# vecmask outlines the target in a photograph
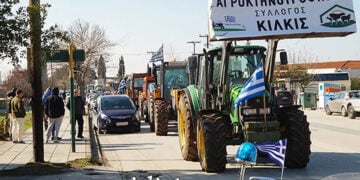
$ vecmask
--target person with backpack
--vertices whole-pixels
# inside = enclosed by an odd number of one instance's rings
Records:
[[[48,87],[44,92],[42,98],[42,104],[45,110],[45,103],[48,97],[51,96],[51,87]],[[44,114],[43,120],[44,124],[45,131],[47,130],[48,126],[48,117]]]
[[[53,128],[55,127],[54,136],[52,137],[58,137],[60,128],[62,123],[62,122],[65,112],[64,104],[62,99],[59,95],[59,89],[56,87],[52,89],[52,95],[47,98],[45,102],[44,112],[45,114],[49,119],[49,126],[47,130],[45,143],[49,143],[48,142],[51,136]],[[56,138],[54,138],[53,142],[57,143],[60,141]]]

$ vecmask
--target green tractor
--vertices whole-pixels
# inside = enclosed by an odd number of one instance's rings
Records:
[[[243,46],[231,45],[231,42],[225,42],[223,47],[211,49],[198,56],[198,58],[193,58],[189,59],[189,64],[194,64],[192,68],[196,69],[195,84],[184,88],[180,96],[178,112],[178,123],[179,143],[182,155],[185,160],[194,161],[199,160],[203,170],[207,172],[221,172],[225,170],[227,161],[226,145],[239,145],[245,142],[272,142],[287,138],[285,166],[289,168],[301,168],[306,167],[309,160],[310,152],[310,135],[309,124],[306,116],[303,111],[299,110],[300,106],[295,105],[289,106],[280,106],[276,104],[272,81],[275,63],[275,57],[278,40],[270,40],[268,50],[265,47],[249,45]],[[260,63],[263,63],[264,80],[266,92],[265,94],[247,100],[239,105],[234,104],[245,83],[252,75]],[[286,53],[280,52],[281,64],[287,64]]]
[[[180,90],[185,87],[189,85],[189,74],[187,70],[187,61],[177,61],[173,62],[164,62],[158,66],[153,65],[151,70],[148,71],[152,72],[152,76],[155,80],[155,88],[149,88],[148,96],[149,98],[148,102],[148,106],[149,122],[151,131],[155,131],[156,135],[167,135],[168,131],[168,124],[169,120],[176,120],[177,118],[176,112],[172,105],[172,97],[171,95],[172,91]]]

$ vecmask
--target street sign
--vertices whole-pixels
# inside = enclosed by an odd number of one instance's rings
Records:
[[[68,50],[54,50],[46,52],[46,58],[47,62],[69,62],[69,55]],[[84,61],[85,59],[85,51],[83,50],[74,50],[73,55],[74,61]]]

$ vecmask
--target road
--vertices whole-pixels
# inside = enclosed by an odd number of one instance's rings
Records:
[[[140,133],[107,134],[99,136],[103,153],[111,166],[122,173],[123,179],[130,179],[135,176],[138,179],[146,179],[150,176],[162,179],[204,179],[208,180],[217,179],[239,179],[239,169],[240,165],[233,163],[227,164],[227,168],[225,172],[220,174],[202,172],[199,162],[190,162],[182,159],[178,143],[178,137],[176,131],[176,124],[172,123],[171,131],[168,136],[156,136],[149,131],[149,126],[143,123]],[[322,179],[326,180],[335,179],[360,179],[360,142],[358,138],[360,135],[360,118],[352,120],[348,118],[336,114],[331,116],[326,115],[323,110],[305,110],[310,126],[312,143],[311,148],[312,153],[307,168],[301,169],[285,169],[284,174],[284,179]],[[266,167],[256,166],[246,168],[246,178],[257,176],[280,178],[281,168],[274,166]],[[233,159],[238,146],[227,146],[228,159]]]

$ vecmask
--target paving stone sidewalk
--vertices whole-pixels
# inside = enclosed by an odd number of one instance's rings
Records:
[[[69,115],[67,110],[62,123],[59,135],[62,139],[59,143],[53,143],[50,139],[48,144],[44,144],[44,161],[54,163],[65,163],[65,162],[81,158],[90,157],[90,148],[88,134],[88,122],[86,116],[84,116],[84,133],[85,139],[76,139],[75,144],[75,152],[72,152],[71,137],[71,127]],[[5,170],[12,169],[23,166],[30,162],[33,162],[34,158],[33,141],[32,127],[23,134],[24,138],[25,144],[15,144],[11,141],[1,142],[0,145],[0,170]]]

